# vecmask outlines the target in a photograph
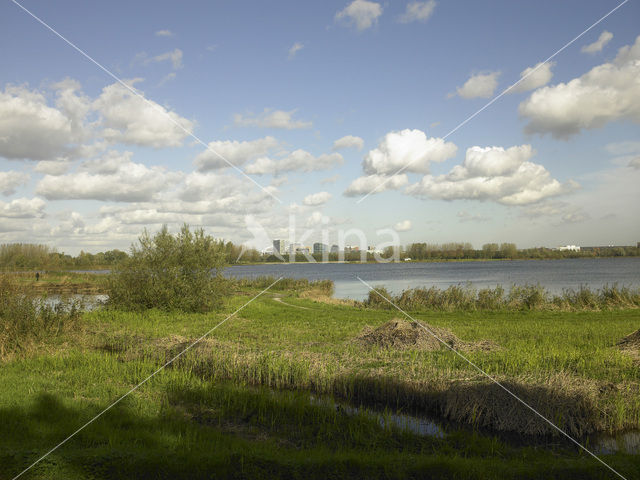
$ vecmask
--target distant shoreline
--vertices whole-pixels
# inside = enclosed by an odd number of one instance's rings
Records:
[[[625,256],[580,256],[556,258],[497,258],[489,259],[473,258],[451,259],[423,259],[401,260],[394,262],[378,262],[374,260],[361,261],[357,260],[331,261],[295,261],[273,262],[244,262],[227,264],[225,268],[238,266],[283,265],[329,264],[333,265],[346,264],[400,264],[423,263],[453,263],[476,262],[498,262],[521,261],[550,261],[573,260],[595,260],[640,258],[640,256],[632,255]],[[18,271],[14,270],[0,270],[0,275],[5,274],[16,275],[35,274],[35,272],[48,273],[91,274],[101,275],[110,273],[111,269],[106,266],[99,266],[95,268],[81,269],[76,268],[70,269],[42,267]]]
[[[617,259],[640,258],[640,256],[607,256],[581,257],[548,258],[518,258],[484,259],[431,259],[409,260],[408,261],[400,260],[396,262],[377,262],[373,260],[368,260],[363,262],[358,260],[342,261],[320,261],[312,262],[308,261],[262,262],[245,262],[230,264],[226,267],[241,266],[274,265],[301,264],[365,264],[389,263],[400,264],[404,263],[408,264],[413,263],[440,263],[485,262],[527,261],[550,261],[573,260],[590,260]]]

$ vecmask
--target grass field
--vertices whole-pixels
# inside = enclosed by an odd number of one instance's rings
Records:
[[[448,349],[391,348],[359,342],[361,335],[397,317],[399,313],[336,301],[322,301],[327,290],[303,292],[304,285],[293,284],[262,296],[28,472],[23,478],[562,478],[615,478],[614,474],[596,460],[550,436],[547,441],[560,446],[545,448],[534,434],[553,434],[546,425]],[[4,357],[0,366],[0,478],[10,479],[251,298],[261,286],[244,283],[221,311],[210,314],[187,314],[152,311],[135,313],[104,309],[85,313],[73,328],[56,330],[25,349]],[[640,309],[621,309],[596,311],[415,311],[411,315],[425,324],[449,331],[468,345],[488,340],[491,348],[464,349],[463,354],[568,432],[581,438],[596,431],[616,432],[640,428],[640,371],[636,358],[614,346],[619,339],[640,328]],[[381,422],[366,413],[366,409],[427,415],[441,419],[448,433],[442,438],[419,436]],[[629,479],[640,475],[640,462],[635,455],[613,454],[602,458]],[[357,415],[313,400],[323,395],[362,408]],[[502,433],[519,436],[519,445],[505,440]]]

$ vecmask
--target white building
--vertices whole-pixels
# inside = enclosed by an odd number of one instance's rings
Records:
[[[557,250],[562,251],[572,251],[579,252],[580,250],[580,246],[572,245],[566,245],[564,246],[558,247]]]

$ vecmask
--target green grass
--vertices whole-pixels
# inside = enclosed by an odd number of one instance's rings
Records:
[[[288,303],[308,309],[290,307],[275,301],[268,292],[212,333],[209,338],[152,379],[29,472],[24,478],[564,478],[612,478],[611,473],[591,458],[566,447],[555,450],[513,446],[496,437],[474,433],[484,420],[495,421],[495,411],[479,415],[456,397],[487,402],[478,395],[493,392],[475,371],[452,352],[366,348],[352,341],[367,325],[375,327],[396,316],[395,312],[302,299],[296,292],[277,292]],[[221,312],[205,314],[187,314],[152,311],[137,313],[103,310],[84,313],[81,329],[43,340],[42,346],[0,363],[0,479],[12,477],[91,418],[163,363],[251,298],[258,284],[230,298]],[[576,428],[593,421],[601,429],[614,431],[640,427],[640,371],[632,358],[616,349],[615,342],[640,326],[639,310],[610,310],[606,311],[415,312],[415,317],[433,326],[448,328],[464,341],[490,339],[502,348],[488,352],[465,352],[472,361],[533,400],[554,420]],[[443,439],[421,437],[380,424],[366,414],[346,415],[327,405],[310,402],[310,395],[329,395],[369,408],[423,412],[445,417],[447,404],[451,415],[470,428],[454,429]],[[630,479],[638,472],[638,457],[618,454],[604,459]],[[526,421],[528,413],[518,405],[505,404]],[[580,421],[569,422],[570,413]]]

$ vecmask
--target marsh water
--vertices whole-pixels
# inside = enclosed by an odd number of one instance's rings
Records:
[[[560,447],[569,448],[577,448],[575,444],[564,437],[534,436],[523,436],[516,433],[475,430],[468,426],[452,423],[429,417],[404,413],[385,411],[384,412],[362,407],[356,407],[329,397],[318,397],[311,395],[310,400],[311,404],[329,406],[346,415],[364,415],[377,421],[384,428],[394,427],[417,435],[438,438],[443,438],[453,431],[460,430],[473,431],[488,436],[493,436],[514,446],[533,446],[552,449]],[[605,455],[618,453],[635,454],[640,454],[640,431],[630,431],[613,435],[602,433],[580,438],[579,443],[587,446],[593,452],[600,455]]]
[[[445,289],[451,285],[468,284],[477,289],[501,285],[507,289],[512,285],[540,284],[552,293],[561,293],[563,289],[576,289],[585,286],[595,290],[606,285],[640,287],[640,257],[616,257],[609,258],[546,260],[479,261],[443,262],[356,263],[286,263],[233,266],[226,269],[225,275],[240,278],[264,276],[299,278],[314,280],[328,279],[333,281],[335,286],[334,297],[362,300],[368,295],[368,288],[357,277],[374,286],[383,285],[394,294],[408,288],[433,286]]]

